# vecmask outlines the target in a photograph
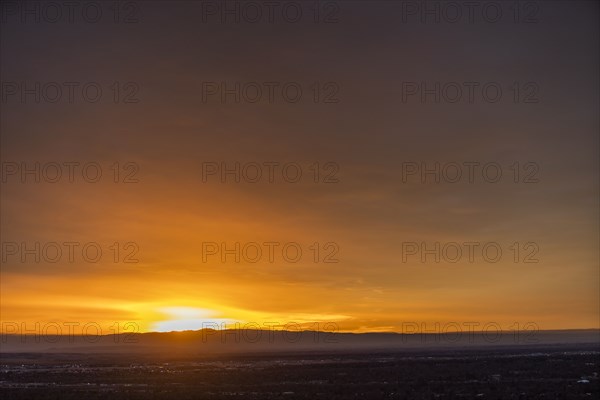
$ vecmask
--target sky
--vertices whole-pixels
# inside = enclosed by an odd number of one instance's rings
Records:
[[[92,325],[104,334],[133,327],[141,332],[258,324],[357,332],[402,331],[408,322],[422,324],[428,329],[475,323],[510,330],[534,326],[543,329],[600,328],[598,176],[598,3],[590,1],[537,1],[518,5],[496,2],[497,9],[469,8],[462,1],[452,10],[442,2],[343,1],[314,3],[273,2],[272,10],[262,2],[228,2],[229,12],[216,2],[150,2],[125,2],[117,8],[99,1],[97,9],[58,9],[62,17],[34,1],[26,13],[18,6],[3,9],[0,40],[2,185],[0,230],[2,246],[0,307],[3,333],[15,328],[42,332],[47,326]]]

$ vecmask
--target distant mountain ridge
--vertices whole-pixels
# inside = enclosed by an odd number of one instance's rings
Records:
[[[0,339],[0,353],[37,352],[57,352],[90,353],[108,352],[115,353],[135,353],[196,352],[205,354],[263,352],[330,351],[359,351],[425,349],[434,348],[473,348],[501,346],[508,347],[523,347],[541,345],[586,344],[600,348],[600,329],[554,330],[531,332],[490,332],[418,333],[409,334],[397,333],[335,333],[315,331],[255,330],[236,329],[218,330],[204,329],[196,331],[171,332],[161,333],[156,332],[97,336],[18,335],[12,334],[3,334]]]

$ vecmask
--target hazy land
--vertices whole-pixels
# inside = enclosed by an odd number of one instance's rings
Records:
[[[600,396],[600,348],[597,330],[577,331],[543,331],[537,333],[535,342],[523,343],[508,333],[495,342],[478,339],[478,334],[463,337],[438,335],[361,334],[320,334],[313,332],[269,332],[263,332],[260,340],[250,343],[248,338],[257,338],[258,332],[209,332],[196,331],[138,335],[134,343],[119,343],[120,337],[102,337],[94,343],[85,343],[81,337],[63,338],[55,343],[41,342],[57,338],[38,338],[40,342],[24,343],[19,336],[3,337],[0,365],[0,391],[3,399],[241,399],[388,399],[448,399],[452,398],[503,399],[592,399]]]

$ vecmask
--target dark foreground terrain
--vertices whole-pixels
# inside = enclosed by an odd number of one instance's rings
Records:
[[[213,356],[170,355],[78,354],[59,353],[51,354],[21,353],[1,354],[0,394],[2,399],[287,399],[472,399],[600,399],[599,378],[600,354],[596,345],[565,345],[560,346],[536,346],[507,348],[414,350],[405,352],[313,353]]]

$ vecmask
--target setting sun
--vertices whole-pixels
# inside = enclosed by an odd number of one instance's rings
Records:
[[[215,311],[190,307],[166,307],[158,310],[171,318],[155,322],[151,326],[149,330],[159,332],[179,331],[192,330],[196,330],[208,328],[213,329],[222,329],[233,320],[221,318],[216,318],[217,314]]]

